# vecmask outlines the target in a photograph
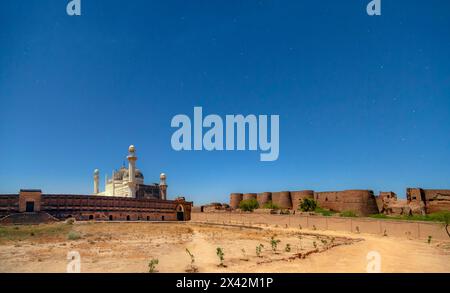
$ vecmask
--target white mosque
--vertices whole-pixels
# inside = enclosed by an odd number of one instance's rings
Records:
[[[136,163],[137,159],[135,145],[130,145],[128,149],[128,154],[127,158],[128,162],[128,169],[124,165],[118,170],[113,171],[111,179],[106,178],[105,183],[105,190],[101,192],[99,190],[99,179],[100,173],[97,168],[94,172],[94,195],[103,196],[139,198],[149,198],[167,200],[167,192],[166,175],[163,173],[160,174],[160,183],[149,185],[144,184],[144,175],[140,170],[136,168]]]

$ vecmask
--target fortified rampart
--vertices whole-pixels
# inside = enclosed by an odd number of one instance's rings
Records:
[[[238,209],[240,202],[244,199],[257,198],[260,208],[270,201],[281,209],[290,209],[297,210],[301,202],[306,198],[314,199],[318,204],[322,208],[337,212],[351,211],[360,216],[366,216],[372,214],[382,213],[404,215],[431,213],[446,210],[450,210],[450,190],[433,189],[408,188],[406,192],[407,200],[398,200],[396,194],[392,192],[380,192],[379,196],[375,196],[372,190],[352,190],[336,191],[314,192],[313,190],[293,191],[269,192],[259,193],[256,197],[256,193],[248,193],[243,195],[242,193],[234,193],[230,195],[230,203],[231,209]]]
[[[280,208],[285,209],[291,209],[292,207],[292,202],[291,198],[290,193],[289,191],[284,191],[280,192],[273,192],[272,195],[272,202]]]
[[[352,211],[359,215],[365,215],[374,214],[378,213],[378,209],[375,197],[372,191],[368,190],[344,190],[346,191],[330,192],[318,192],[314,193],[314,197],[320,207],[332,210],[337,212],[348,211]]]
[[[270,192],[261,192],[263,193],[258,193],[257,198],[258,203],[260,207],[262,207],[266,204],[267,204],[272,201],[272,193]]]
[[[191,221],[221,224],[248,225],[260,225],[285,228],[340,231],[354,233],[356,234],[363,233],[379,235],[384,235],[388,237],[398,237],[410,239],[428,239],[431,235],[432,239],[443,240],[447,240],[448,236],[443,225],[439,223],[426,222],[420,221],[404,221],[368,218],[362,218],[358,217],[354,218],[314,216],[295,214],[288,215],[229,212],[224,213],[192,213]]]

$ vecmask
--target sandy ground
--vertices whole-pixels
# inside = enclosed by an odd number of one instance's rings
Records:
[[[307,230],[259,227],[241,227],[192,223],[77,223],[73,225],[60,223],[35,226],[18,226],[0,227],[0,272],[65,272],[69,262],[67,258],[69,251],[77,251],[81,257],[81,272],[148,272],[150,259],[158,259],[157,272],[184,272],[192,269],[190,257],[186,251],[187,248],[194,256],[194,268],[201,272],[366,272],[368,264],[367,254],[372,251],[378,252],[381,258],[381,272],[450,272],[450,241],[444,242],[404,239],[388,237],[327,231],[323,232]],[[220,261],[216,253],[218,247],[222,248],[224,255],[224,266],[219,265]],[[279,242],[275,251],[271,247],[271,236]],[[264,245],[260,256],[256,256],[256,247],[260,244]],[[285,249],[288,243],[290,249]]]

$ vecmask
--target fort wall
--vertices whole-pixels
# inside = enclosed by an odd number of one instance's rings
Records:
[[[273,204],[277,205],[279,208],[284,209],[291,209],[292,207],[292,203],[290,193],[289,191],[283,191],[281,192],[276,192],[272,193],[272,200]]]
[[[243,200],[257,199],[257,194],[255,193],[247,193],[243,194]]]
[[[178,212],[182,212],[183,220],[187,222],[190,218],[192,203],[177,199],[177,200],[141,199],[132,198],[103,196],[42,194],[35,192],[30,194],[26,192],[19,195],[0,195],[0,218],[10,214],[21,213],[25,211],[22,207],[26,201],[35,200],[39,200],[39,207],[32,212],[44,212],[49,214],[58,219],[64,219],[72,217],[78,220],[128,220],[132,221],[136,220],[149,221],[173,221],[180,220]]]
[[[259,207],[263,207],[266,204],[272,201],[272,193],[270,192],[261,192],[263,193],[258,193],[257,198],[258,203]]]
[[[191,218],[192,221],[200,222],[226,224],[251,225],[263,225],[275,227],[318,230],[327,230],[347,232],[358,234],[362,233],[380,235],[385,235],[389,237],[397,237],[411,239],[427,239],[430,235],[433,239],[444,240],[448,240],[448,237],[442,224],[436,223],[417,221],[402,221],[378,219],[366,218],[350,218],[338,217],[310,216],[294,214],[295,215],[283,215],[230,212],[224,213],[192,213]]]
[[[303,199],[307,198],[314,199],[314,191],[312,190],[304,190],[302,191],[292,191],[290,192],[291,196],[292,206],[293,209],[298,209],[299,206]]]

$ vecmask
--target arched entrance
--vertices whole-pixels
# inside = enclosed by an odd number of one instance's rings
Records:
[[[26,201],[26,212],[29,213],[35,212],[34,211],[35,208],[34,201]]]
[[[184,221],[184,207],[182,205],[178,205],[176,209],[177,215],[177,221]]]

